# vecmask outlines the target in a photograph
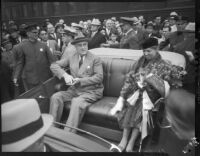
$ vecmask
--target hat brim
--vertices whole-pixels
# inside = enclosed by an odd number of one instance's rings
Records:
[[[140,21],[136,21],[138,22],[133,22],[133,25],[136,25],[140,23]]]
[[[187,33],[195,33],[195,30],[181,30],[182,32]]]
[[[45,134],[48,129],[49,129],[53,122],[53,117],[51,115],[47,114],[42,114],[43,123],[44,123],[43,127],[39,130],[30,136],[17,142],[5,145],[2,145],[2,152],[20,152],[24,150],[35,142]]]
[[[100,26],[102,25],[100,24],[95,24],[91,23],[91,25]]]
[[[75,40],[70,43],[74,45],[81,42],[89,42],[89,39],[87,38],[83,38],[81,39]]]
[[[61,34],[65,34],[69,36],[75,36],[76,34],[77,33],[65,32],[61,32]]]

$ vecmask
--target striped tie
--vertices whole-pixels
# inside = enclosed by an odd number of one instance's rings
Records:
[[[79,62],[79,69],[83,63],[83,56],[79,57],[81,58]]]

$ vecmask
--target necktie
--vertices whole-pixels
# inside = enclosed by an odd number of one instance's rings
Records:
[[[83,56],[79,57],[81,58],[79,62],[79,69],[83,63]]]

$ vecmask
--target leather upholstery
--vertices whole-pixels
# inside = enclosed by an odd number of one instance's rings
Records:
[[[111,116],[109,113],[110,109],[114,106],[120,94],[120,92],[124,82],[126,74],[132,69],[135,62],[134,60],[125,59],[117,58],[102,58],[104,75],[104,81],[103,79],[104,89],[104,97],[100,100],[91,105],[88,109],[83,119],[83,122],[108,128],[113,129],[119,130],[119,127],[116,116]],[[64,113],[64,120],[66,120],[68,116],[66,116],[69,112],[70,108],[70,104],[65,104],[66,109]]]

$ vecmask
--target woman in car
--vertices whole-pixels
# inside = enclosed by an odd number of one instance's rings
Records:
[[[120,95],[116,104],[111,110],[111,114],[113,115],[120,111],[117,116],[118,116],[119,125],[123,129],[123,133],[121,141],[118,146],[121,150],[125,150],[127,152],[132,152],[135,142],[135,141],[141,131],[141,139],[143,139],[148,135],[149,125],[148,117],[149,115],[149,110],[153,109],[156,102],[161,98],[165,97],[168,93],[170,87],[177,88],[181,86],[181,80],[184,73],[183,68],[168,63],[162,59],[158,51],[158,40],[154,38],[148,38],[142,45],[144,54],[136,63],[133,70],[127,75],[124,85],[122,88]]]

